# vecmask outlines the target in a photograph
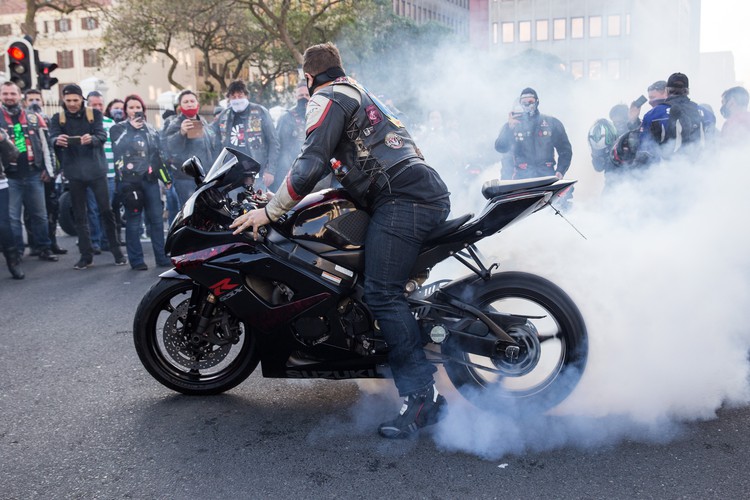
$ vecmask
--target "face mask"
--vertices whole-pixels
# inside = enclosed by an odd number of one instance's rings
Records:
[[[308,99],[298,99],[297,102],[297,108],[301,110],[305,110],[308,102]]]
[[[121,122],[124,118],[124,114],[123,110],[115,108],[110,110],[110,114],[113,120],[117,122]]]
[[[533,103],[521,103],[521,106],[524,112],[530,115],[533,115],[536,111],[537,107],[537,103],[535,102],[531,102]]]
[[[198,114],[199,108],[189,109],[180,108],[180,112],[185,116],[188,118],[192,119]]]
[[[249,104],[249,100],[246,98],[242,98],[240,99],[234,99],[230,100],[230,106],[235,113],[238,113],[243,111],[247,108]]]
[[[27,107],[28,111],[35,113],[40,113],[43,111],[42,110],[41,106],[37,103],[32,103]]]
[[[728,109],[726,105],[722,105],[720,109],[720,113],[725,119],[730,117],[730,112]]]

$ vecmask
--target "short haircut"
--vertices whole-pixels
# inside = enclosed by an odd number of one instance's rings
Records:
[[[226,95],[229,96],[234,93],[240,92],[245,95],[249,95],[249,93],[246,84],[241,80],[235,80],[230,83],[227,88]]]
[[[197,101],[198,97],[195,92],[190,89],[182,89],[177,96],[176,102],[176,106],[179,106],[182,98],[186,95],[193,95],[196,99]]]
[[[37,89],[29,89],[24,93],[24,97],[27,97],[29,94],[42,95],[41,91]]]
[[[327,42],[322,44],[314,45],[306,49],[303,58],[303,72],[309,74],[314,77],[332,67],[339,67],[343,69],[343,64],[338,50],[335,45],[330,42]]]
[[[94,90],[90,92],[89,92],[86,97],[87,100],[92,97],[102,97],[103,99],[103,95],[98,91]]]
[[[667,82],[663,80],[659,80],[651,84],[647,89],[647,91],[653,91],[664,92],[666,88],[667,84]]]
[[[727,100],[731,98],[740,106],[746,109],[750,103],[750,95],[744,87],[740,86],[735,86],[723,92],[722,98]]]
[[[9,80],[4,82],[0,85],[1,86],[5,87],[9,86],[13,86],[16,87],[19,91],[20,93],[20,87],[14,82]]]

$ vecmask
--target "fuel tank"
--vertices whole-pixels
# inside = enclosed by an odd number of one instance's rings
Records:
[[[300,244],[314,247],[320,251],[324,247],[339,250],[358,250],[364,245],[369,219],[367,212],[359,207],[344,190],[329,189],[310,194],[301,200],[293,210],[287,213],[286,218],[279,226],[280,231]]]

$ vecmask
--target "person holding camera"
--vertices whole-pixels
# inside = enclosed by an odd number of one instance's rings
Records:
[[[116,233],[114,215],[110,204],[107,180],[107,165],[104,148],[107,136],[102,124],[102,112],[86,106],[81,88],[75,84],[68,84],[63,89],[63,111],[57,113],[52,117],[50,125],[50,134],[63,174],[68,181],[81,258],[73,267],[79,270],[85,269],[92,265],[94,254],[88,221],[87,188],[93,192],[109,242],[117,242],[109,246],[117,266],[126,264]]]
[[[177,114],[167,120],[161,132],[161,142],[167,154],[167,160],[171,167],[174,183],[180,206],[184,204],[194,191],[196,186],[194,178],[183,172],[182,167],[183,163],[193,156],[198,157],[206,171],[218,153],[218,144],[217,137],[207,121],[198,114],[200,107],[197,96],[192,90],[186,89],[180,92],[177,97]]]
[[[508,153],[512,154],[513,179],[523,179],[536,177],[555,176],[561,179],[570,167],[572,156],[572,148],[564,127],[558,119],[548,115],[540,114],[538,110],[539,99],[535,90],[531,88],[524,88],[518,100],[520,112],[511,112],[508,119],[495,142],[495,149],[500,153]],[[557,151],[557,162],[554,156]]]
[[[126,247],[131,266],[135,270],[147,270],[140,238],[141,228],[141,216],[145,213],[145,220],[149,229],[156,265],[162,267],[169,266],[170,262],[164,251],[164,231],[163,206],[159,184],[159,179],[167,186],[171,185],[172,180],[168,170],[162,160],[160,149],[160,139],[157,132],[147,121],[145,113],[145,105],[141,97],[133,94],[126,97],[124,101],[126,120],[113,126],[110,131],[116,168],[120,177],[120,191],[125,208],[126,230]]]

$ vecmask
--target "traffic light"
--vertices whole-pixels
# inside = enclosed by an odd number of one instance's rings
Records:
[[[37,85],[40,90],[47,90],[58,83],[58,78],[51,77],[51,73],[59,66],[55,63],[37,61]]]
[[[6,53],[6,65],[11,81],[17,84],[22,92],[30,89],[34,87],[36,82],[36,64],[34,51],[31,43],[24,39],[18,39],[9,43]]]

